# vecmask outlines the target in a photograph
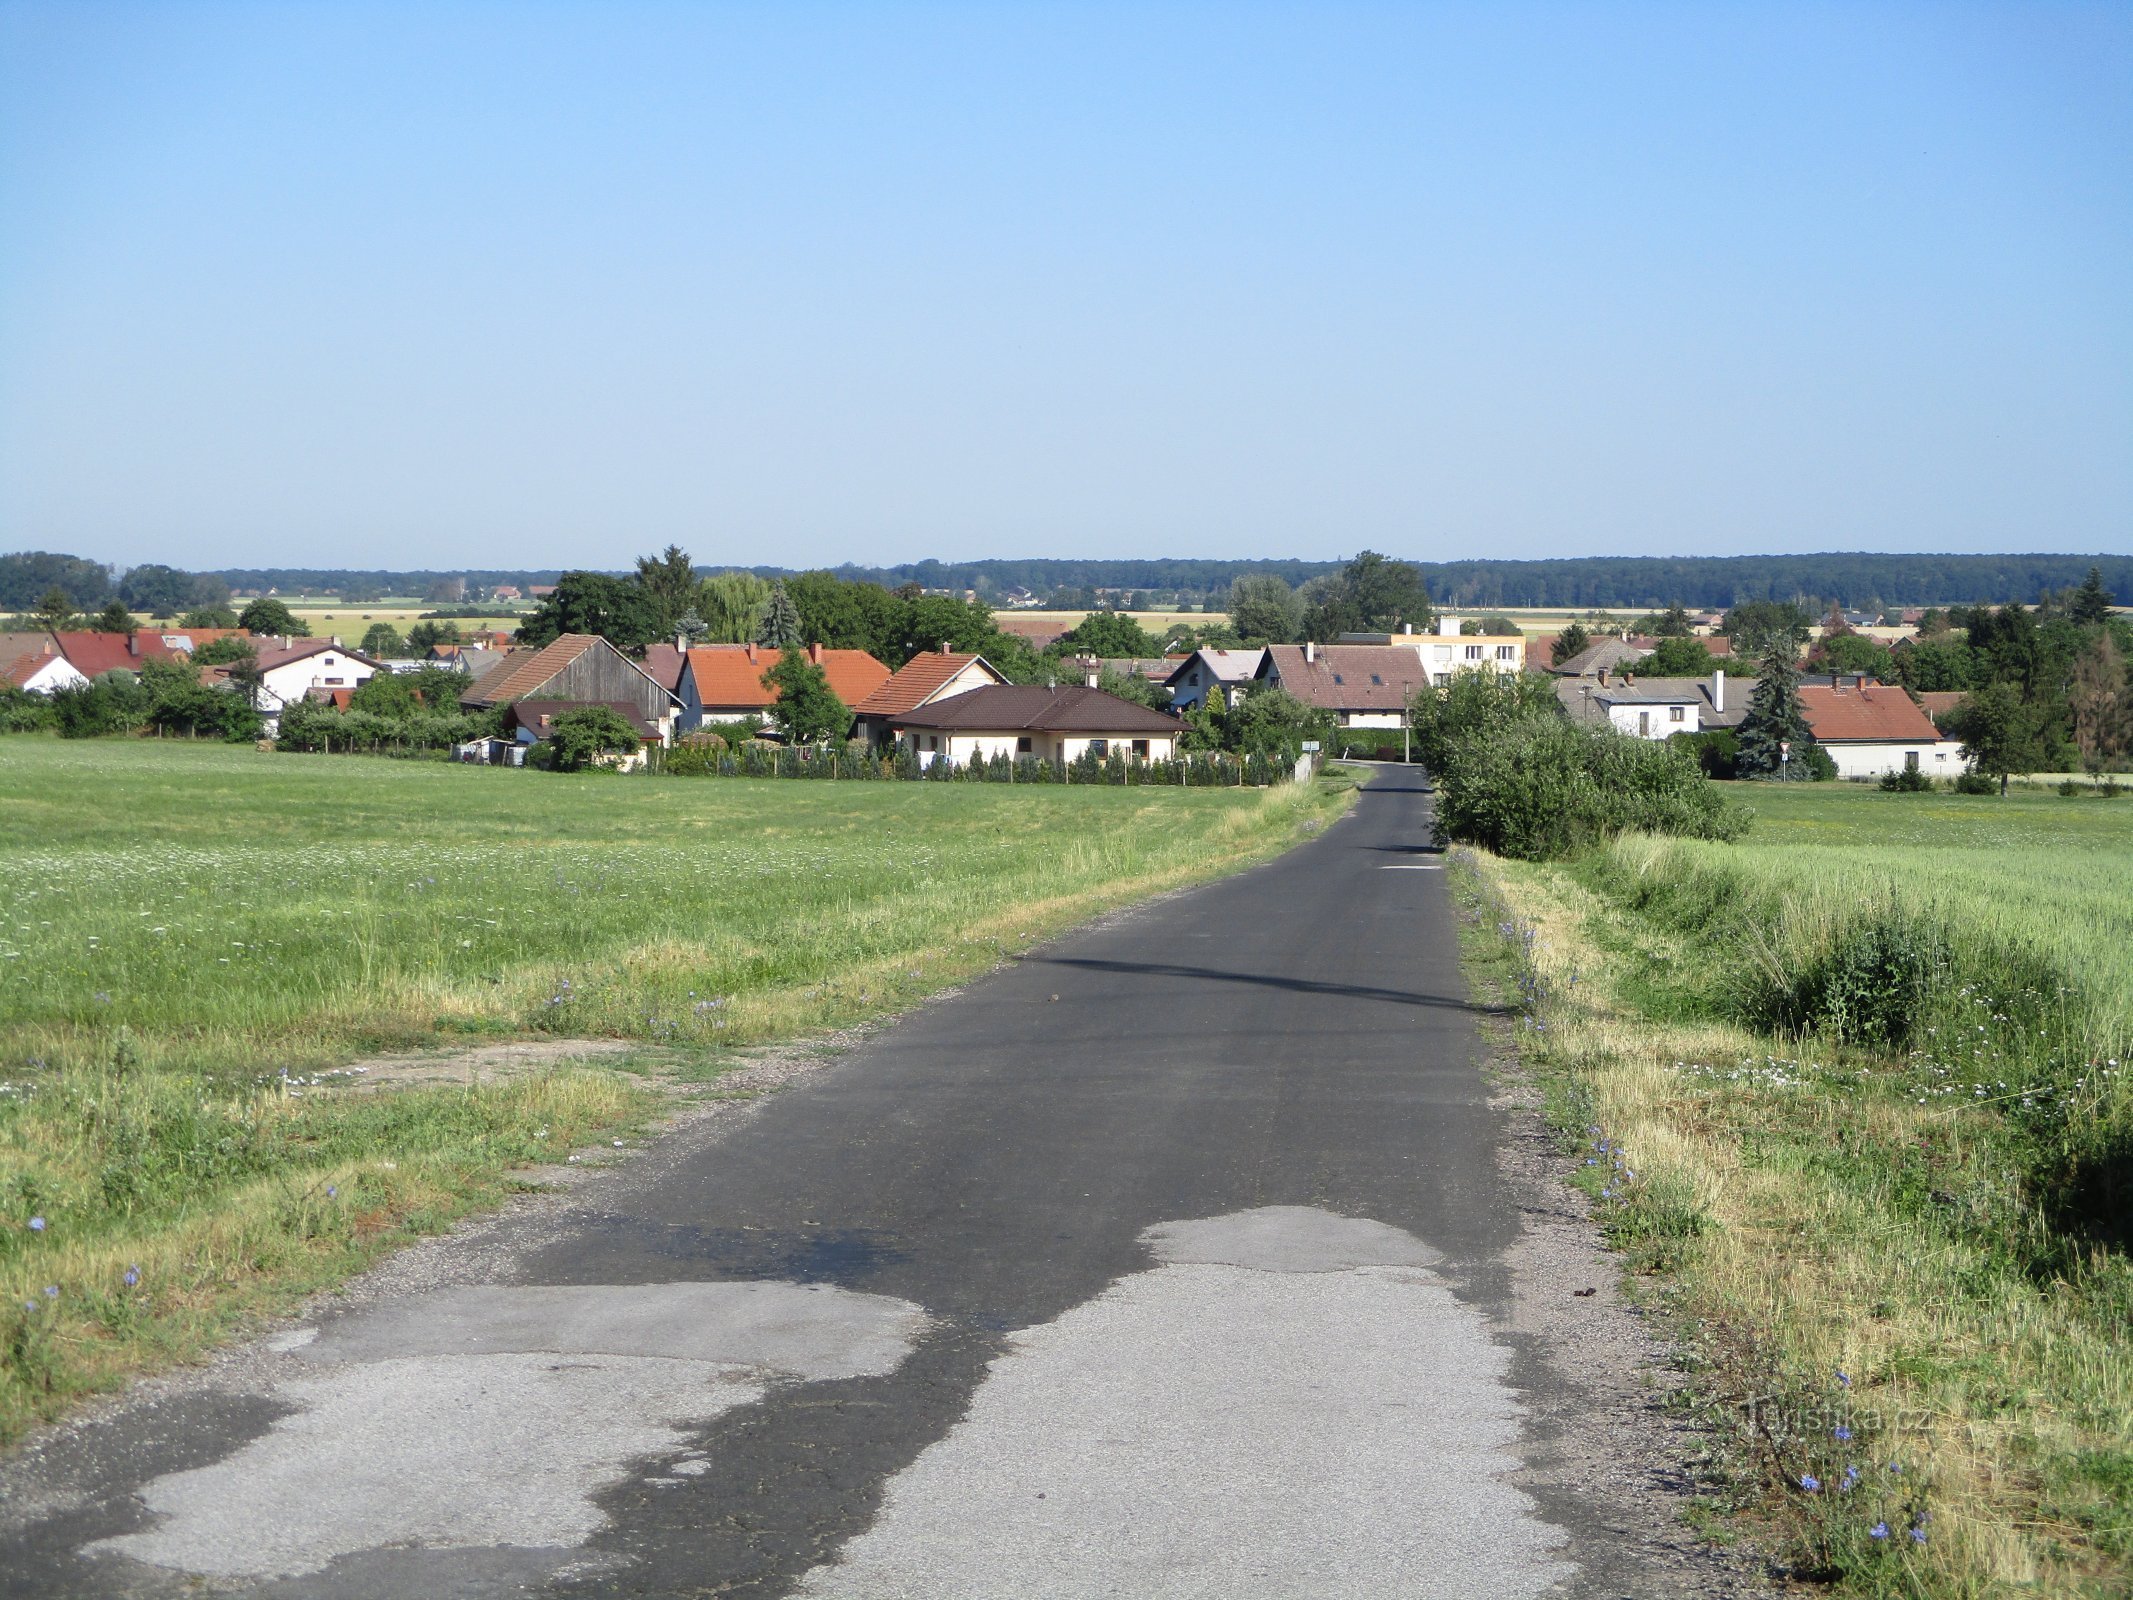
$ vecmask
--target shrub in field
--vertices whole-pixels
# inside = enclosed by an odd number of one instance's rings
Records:
[[[1879,787],[1883,792],[1900,793],[1931,793],[1934,787],[1932,779],[1926,774],[1918,769],[1907,768],[1883,774],[1879,782]]]
[[[1738,777],[1739,739],[1730,729],[1712,729],[1693,734],[1679,733],[1670,736],[1668,742],[1686,750],[1694,757],[1706,777],[1719,780],[1730,780]]]
[[[1627,830],[1721,839],[1736,838],[1748,825],[1748,813],[1724,801],[1687,752],[1671,744],[1635,739],[1607,729],[1574,727],[1549,713],[1449,739],[1433,767],[1437,790],[1434,825],[1439,840],[1478,844],[1501,855],[1536,860],[1565,857]]]
[[[587,705],[556,716],[551,737],[546,741],[553,770],[569,772],[593,769],[610,756],[634,754],[642,744],[637,732],[622,715],[606,705]]]
[[[1501,731],[1524,719],[1553,716],[1556,704],[1551,680],[1534,673],[1503,675],[1485,671],[1461,671],[1453,674],[1448,683],[1421,689],[1411,704],[1410,719],[1416,759],[1433,770],[1442,764],[1453,740]]]
[[[32,732],[49,730],[57,724],[53,704],[48,697],[24,690],[12,684],[0,683],[0,733]]]
[[[1999,785],[1983,773],[1967,772],[1957,776],[1953,783],[1954,792],[1965,795],[1997,795],[2000,791]]]

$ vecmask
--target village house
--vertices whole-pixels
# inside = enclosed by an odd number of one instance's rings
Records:
[[[342,645],[338,637],[323,639],[262,637],[254,642],[260,677],[259,708],[272,729],[285,705],[312,696],[313,691],[352,690],[382,668],[378,662]],[[228,678],[227,667],[211,669],[217,677]],[[317,697],[334,699],[330,693]]]
[[[1165,678],[1173,709],[1183,712],[1215,699],[1222,709],[1228,709],[1251,684],[1266,656],[1263,648],[1226,649],[1203,647],[1187,655]]]
[[[979,654],[955,652],[946,646],[920,654],[895,672],[863,699],[851,706],[856,718],[853,736],[875,745],[892,743],[895,718],[923,707],[983,687],[1007,683],[1007,679]]]
[[[1485,670],[1508,676],[1525,670],[1526,642],[1523,635],[1469,635],[1461,633],[1461,618],[1447,614],[1440,618],[1437,631],[1427,634],[1414,633],[1411,625],[1396,634],[1343,633],[1341,646],[1385,646],[1413,650],[1424,664],[1430,684],[1442,685],[1460,670]]]
[[[84,686],[90,680],[60,652],[51,634],[40,633],[25,635],[0,635],[0,680],[27,692],[49,694],[59,689]]]
[[[1828,684],[1803,684],[1798,692],[1805,719],[1817,743],[1830,754],[1842,779],[1869,779],[1904,770],[1921,771],[1934,777],[1952,777],[1967,770],[1959,741],[1946,737],[1904,689],[1861,677],[1841,677]]]
[[[678,711],[676,697],[600,635],[567,633],[543,648],[519,650],[460,694],[460,704],[470,711],[512,706],[511,724],[520,728],[517,706],[526,705],[524,729],[536,740],[562,711],[596,704],[620,710],[644,737],[658,743],[671,737]]]
[[[1558,702],[1570,720],[1581,725],[1609,725],[1623,734],[1660,741],[1674,734],[1738,728],[1756,680],[1729,680],[1723,668],[1705,678],[1645,678],[1634,673],[1612,674],[1602,671],[1593,678],[1558,677],[1553,685]]]
[[[1000,755],[1071,763],[1087,754],[1101,760],[1117,754],[1144,760],[1168,760],[1176,754],[1181,725],[1174,718],[1089,686],[990,685],[929,703],[890,719],[894,735],[916,752],[923,766],[945,757],[959,765]]]
[[[1545,669],[1563,677],[1576,678],[1596,677],[1601,674],[1633,669],[1654,651],[1652,642],[1608,634],[1594,640],[1584,649],[1558,663],[1541,662]]]
[[[681,730],[690,731],[714,721],[749,721],[760,725],[768,723],[777,692],[763,683],[764,673],[780,659],[780,651],[767,646],[751,644],[690,647],[677,685]],[[848,708],[864,700],[891,677],[888,667],[863,649],[826,649],[818,643],[807,646],[808,659],[821,668],[832,690]]]
[[[1405,726],[1408,708],[1415,695],[1431,681],[1419,651],[1404,644],[1269,645],[1254,677],[1253,686],[1282,689],[1303,703],[1332,713],[1340,727],[1394,729]]]

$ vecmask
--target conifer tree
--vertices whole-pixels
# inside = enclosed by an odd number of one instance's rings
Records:
[[[1737,770],[1742,778],[1808,777],[1807,749],[1813,743],[1799,695],[1798,677],[1790,642],[1780,642],[1766,653],[1760,665],[1760,675],[1740,728]],[[1784,746],[1792,745],[1789,762]]]

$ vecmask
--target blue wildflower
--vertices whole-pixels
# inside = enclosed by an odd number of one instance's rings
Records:
[[[1839,1425],[1833,1431],[1833,1437],[1840,1442],[1849,1442],[1852,1437],[1851,1431],[1847,1426]]]
[[[46,1220],[43,1216],[33,1216],[28,1223],[29,1231],[41,1233],[46,1230],[47,1225]]]
[[[1878,1541],[1885,1541],[1889,1536],[1890,1530],[1884,1520],[1873,1525],[1869,1532],[1869,1537]]]
[[[1814,1476],[1810,1474],[1803,1474],[1799,1480],[1801,1488],[1806,1492],[1813,1493],[1820,1491],[1820,1481]]]
[[[58,1286],[54,1285],[48,1285],[43,1292],[48,1299],[56,1299],[60,1293]]]
[[[128,1288],[137,1286],[140,1280],[140,1273],[137,1265],[129,1265],[121,1279]]]
[[[1835,1373],[1836,1382],[1841,1386],[1849,1387],[1852,1381],[1849,1375],[1841,1369],[1837,1369]]]

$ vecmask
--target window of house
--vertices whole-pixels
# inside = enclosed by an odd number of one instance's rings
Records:
[[[1031,737],[1024,736],[1016,738],[1016,754],[1031,754],[1033,746]]]
[[[1465,660],[1477,661],[1483,658],[1484,647],[1479,645],[1469,645],[1464,647]]]
[[[1132,752],[1135,757],[1146,758],[1150,752],[1149,740],[1144,739],[1137,739],[1132,741]]]
[[[1384,681],[1380,674],[1372,673],[1370,676],[1370,680],[1373,685],[1382,686]]]
[[[1497,659],[1506,661],[1515,659],[1516,647],[1507,645],[1497,646]]]
[[[1106,739],[1097,738],[1089,741],[1088,749],[1090,754],[1099,759],[1106,759],[1110,753],[1109,748],[1110,742]]]
[[[1337,685],[1344,685],[1344,676],[1339,673],[1333,673],[1333,682]]]
[[[1674,706],[1669,708],[1669,720],[1676,723],[1685,721],[1686,708],[1681,706]]]
[[[1920,752],[1914,750],[1905,752],[1905,765],[1907,771],[1918,771],[1920,763]]]
[[[1450,661],[1451,646],[1433,646],[1436,661]]]

